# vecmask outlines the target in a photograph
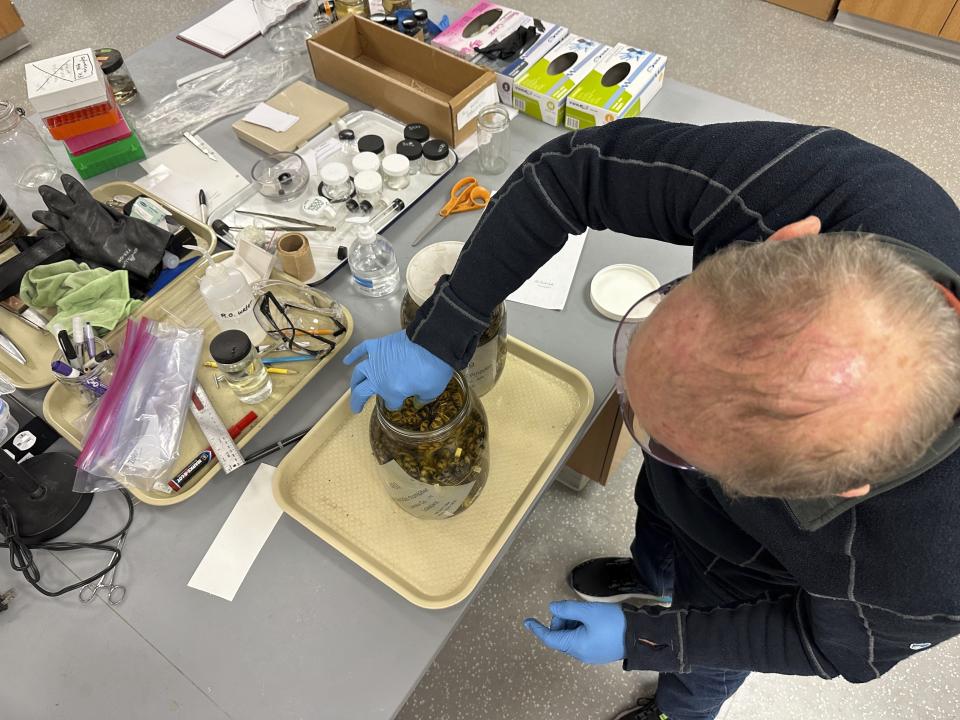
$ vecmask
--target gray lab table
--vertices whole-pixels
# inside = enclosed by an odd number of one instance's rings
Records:
[[[232,603],[186,587],[187,583],[255,469],[245,468],[216,480],[190,501],[165,510],[139,505],[118,577],[129,589],[123,605],[113,608],[100,601],[81,607],[75,593],[57,600],[41,598],[0,562],[0,591],[13,584],[20,594],[9,611],[0,615],[0,639],[7,661],[0,672],[0,704],[4,717],[85,720],[113,717],[213,719],[318,718],[374,720],[394,716],[457,623],[469,601],[443,611],[426,611],[411,605],[286,516],[280,520]],[[511,303],[508,307],[510,333],[582,370],[593,384],[598,406],[614,385],[609,349],[615,324],[596,313],[589,302],[589,281],[599,268],[618,262],[640,263],[664,282],[689,270],[690,249],[606,232],[591,232],[564,312],[553,312]],[[782,118],[669,79],[645,115],[676,121],[699,123]],[[146,103],[172,90],[175,79],[219,60],[168,35],[127,60]],[[334,361],[259,435],[258,447],[317,421],[348,387],[349,369]],[[379,301],[360,297],[350,289],[347,272],[340,271],[323,288],[349,306],[357,323],[353,343],[397,330],[400,294]],[[388,232],[403,266],[413,254],[412,240],[443,204],[455,179],[478,172],[475,155]],[[232,116],[199,133],[244,174],[261,154],[237,141],[230,127]],[[71,537],[89,539],[116,526],[122,516],[122,502],[112,494],[98,498]],[[89,553],[73,553],[43,560],[50,584],[93,571],[104,559]],[[522,116],[513,123],[513,164],[560,131]],[[468,213],[444,222],[428,241],[466,239],[478,216]],[[135,166],[93,179],[91,186],[115,179],[133,180],[143,173]],[[506,177],[486,177],[481,182],[496,189]],[[364,107],[351,100],[351,110]]]

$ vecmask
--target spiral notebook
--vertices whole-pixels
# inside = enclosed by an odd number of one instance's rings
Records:
[[[251,0],[233,0],[215,13],[180,33],[177,37],[181,40],[221,57],[226,57],[256,37],[260,34],[260,25]]]

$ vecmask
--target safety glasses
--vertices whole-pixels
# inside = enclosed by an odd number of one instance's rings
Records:
[[[694,470],[694,466],[654,439],[638,419],[629,400],[625,377],[628,354],[638,331],[648,317],[673,289],[677,287],[687,276],[682,276],[644,296],[631,307],[620,321],[614,338],[613,359],[616,376],[616,383],[623,419],[631,435],[646,453],[663,463],[679,469]],[[642,352],[641,347],[636,350]]]
[[[336,316],[336,310],[316,307],[310,307],[294,302],[279,300],[272,291],[268,290],[259,298],[257,318],[262,318],[268,335],[289,351],[300,354],[308,354],[318,358],[324,357],[336,347],[336,342],[329,338],[342,335],[347,329]]]

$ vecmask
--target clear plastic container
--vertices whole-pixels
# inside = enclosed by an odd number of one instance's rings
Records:
[[[34,190],[41,185],[52,183],[58,177],[59,168],[51,152],[31,123],[25,120],[23,111],[8,101],[0,101],[0,182],[0,192],[18,187],[25,190]]]
[[[354,131],[350,129],[345,129],[340,131],[338,137],[340,141],[340,149],[342,154],[346,157],[351,158],[359,152],[357,143]]]
[[[401,303],[400,320],[402,327],[407,327],[414,319],[418,310],[431,296],[440,277],[451,273],[464,246],[463,242],[445,241],[432,244],[422,249],[412,257],[405,272],[406,290]],[[492,389],[502,374],[507,356],[507,311],[503,302],[494,311],[489,325],[481,335],[475,352],[469,364],[462,372],[472,390],[481,397]]]
[[[206,250],[196,246],[184,245],[187,249],[195,249],[204,255],[207,266],[205,273],[199,281],[200,292],[211,314],[222,331],[234,329],[242,331],[255,343],[259,343],[266,337],[266,332],[257,319],[254,312],[255,299],[252,288],[243,274],[238,269],[215,262]]]
[[[362,294],[372,297],[381,297],[393,293],[400,285],[399,265],[392,245],[371,226],[367,217],[350,217],[346,221],[357,225],[357,237],[350,245],[347,257],[355,288]]]
[[[380,201],[382,196],[383,178],[378,172],[366,170],[356,174],[354,181],[358,201],[366,201],[370,203],[372,207],[376,207]]]
[[[427,142],[423,145],[423,169],[425,173],[437,176],[442,175],[448,171],[452,166],[453,162],[449,147],[445,142],[435,139]]]
[[[487,419],[482,405],[459,373],[454,373],[449,385],[437,400],[417,408],[413,398],[408,398],[399,411],[388,411],[379,396],[370,420],[369,433],[372,451],[378,462],[378,474],[389,496],[406,512],[423,519],[444,519],[453,517],[471,506],[484,488],[489,472],[489,433]]]
[[[269,48],[274,52],[280,54],[304,53],[307,51],[306,40],[332,23],[333,19],[332,5],[324,1],[310,0],[294,8],[271,24],[262,34]],[[290,5],[289,0],[253,0],[262,17],[276,17]]]
[[[303,193],[307,186],[310,174],[305,161],[298,154],[290,152],[278,152],[260,160],[253,166],[251,173],[254,181],[258,184],[261,195],[270,199],[285,202],[296,198]]]
[[[227,330],[214,337],[209,346],[211,356],[216,363],[227,384],[242,403],[257,404],[267,399],[272,393],[272,382],[249,337],[240,330]]]
[[[392,190],[401,190],[410,185],[409,172],[409,160],[401,154],[392,154],[384,157],[381,168],[386,187]]]
[[[323,166],[320,173],[321,181],[320,193],[325,198],[333,202],[341,202],[352,196],[354,192],[354,183],[350,178],[347,166],[339,162],[332,162]]]
[[[98,337],[94,339],[96,353],[92,361],[84,356],[85,362],[81,370],[74,373],[66,374],[54,371],[53,375],[61,385],[82,396],[87,403],[91,405],[106,393],[114,364],[113,355],[98,362],[95,358],[106,352],[109,348],[105,341]],[[55,367],[70,366],[62,350],[58,350],[51,364]]]
[[[411,176],[419,174],[422,169],[422,144],[414,140],[405,140],[398,142],[396,148],[396,153],[402,155],[407,158],[409,165],[409,173]]]
[[[352,158],[351,163],[356,174],[366,171],[378,172],[380,168],[380,158],[376,155],[370,152],[361,152]]]
[[[510,119],[507,110],[504,106],[497,104],[483,108],[478,117],[478,153],[481,172],[493,175],[501,174],[507,169],[510,158]]]

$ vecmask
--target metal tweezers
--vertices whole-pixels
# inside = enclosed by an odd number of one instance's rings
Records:
[[[238,209],[233,212],[240,214],[267,218],[280,221],[296,223],[303,226],[312,228],[316,230],[328,231],[332,232],[337,229],[332,226],[313,223],[298,217],[250,211]]]

